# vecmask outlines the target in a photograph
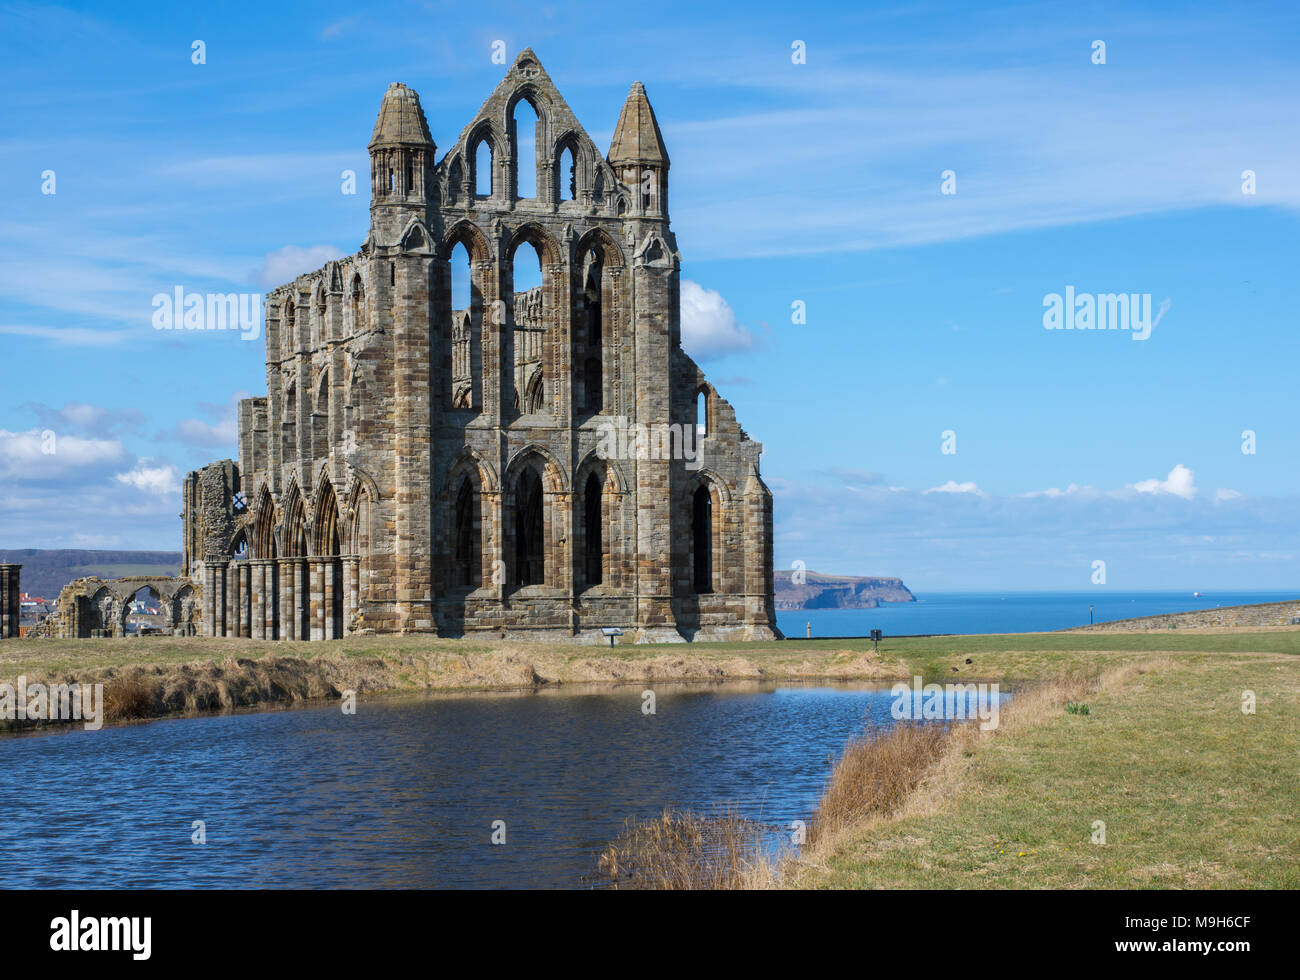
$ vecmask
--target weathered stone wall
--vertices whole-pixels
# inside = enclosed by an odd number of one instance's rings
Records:
[[[150,589],[157,595],[170,623],[169,632],[173,635],[191,636],[200,634],[203,616],[203,588],[186,577],[133,576],[111,580],[91,576],[74,580],[62,589],[56,603],[54,612],[32,631],[32,635],[57,638],[121,637],[126,635],[125,629],[129,603],[143,590]]]
[[[1142,632],[1161,629],[1183,629],[1225,627],[1263,627],[1300,625],[1300,599],[1285,602],[1236,606],[1111,621],[1074,629],[1107,632]]]
[[[601,155],[530,50],[525,50],[440,162],[416,93],[396,83],[385,94],[369,147],[372,165],[370,230],[359,251],[274,290],[266,299],[267,395],[239,405],[239,465],[213,464],[186,480],[186,571],[205,585],[207,633],[268,638],[331,638],[354,632],[522,633],[599,639],[599,627],[618,626],[644,640],[774,635],[771,496],[757,472],[761,452],[680,345],[679,254],[667,217],[668,156],[643,87],[632,86],[608,154]],[[702,462],[641,451],[608,452],[609,432],[635,426],[694,435],[698,393],[709,398]],[[519,160],[514,110],[525,99],[538,114],[534,159]],[[471,299],[453,309],[451,259],[459,247],[468,258]],[[543,284],[517,291],[514,270],[520,248],[537,252]],[[479,193],[478,146],[491,149],[490,193]],[[520,168],[536,168],[536,197],[517,195]],[[703,588],[692,571],[697,551],[708,551],[710,572]],[[697,514],[700,487],[711,505]]]

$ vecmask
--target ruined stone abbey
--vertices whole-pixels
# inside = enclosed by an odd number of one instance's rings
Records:
[[[361,632],[497,633],[601,640],[601,628],[618,628],[635,641],[775,637],[771,496],[758,472],[761,451],[680,344],[679,253],[668,221],[669,158],[653,111],[640,82],[627,95],[607,156],[599,152],[530,50],[525,50],[440,161],[417,93],[398,83],[387,88],[371,138],[371,227],[359,251],[273,290],[266,301],[266,394],[238,405],[238,456],[189,474],[184,485],[184,570],[200,596],[202,633],[272,639],[323,639]],[[541,284],[516,290],[516,263],[535,253]],[[465,295],[453,295],[456,260],[463,260]],[[533,139],[516,119],[522,107],[535,119]]]

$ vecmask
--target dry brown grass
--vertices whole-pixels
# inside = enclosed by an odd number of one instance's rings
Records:
[[[870,818],[889,815],[900,807],[942,755],[950,737],[950,727],[931,723],[899,723],[886,728],[869,727],[866,733],[850,741],[833,769],[822,794],[808,833],[809,845]]]
[[[768,831],[764,825],[740,816],[733,808],[713,817],[686,810],[664,810],[660,817],[651,819],[628,818],[621,836],[600,853],[594,882],[616,888],[671,890],[711,890],[761,887],[772,879],[775,867],[763,848]]]
[[[138,719],[153,717],[156,713],[152,686],[146,683],[137,674],[114,678],[104,683],[103,696],[103,721],[114,721]]]

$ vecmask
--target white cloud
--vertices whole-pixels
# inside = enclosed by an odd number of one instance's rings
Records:
[[[1224,488],[1220,488],[1216,490],[1213,500],[1217,503],[1232,500],[1241,499],[1244,495],[1240,492],[1232,489]]]
[[[682,347],[694,357],[704,358],[752,350],[757,347],[757,337],[749,330],[739,323],[733,310],[719,292],[705,288],[688,279],[681,279],[680,297]]]
[[[0,428],[0,475],[9,480],[34,482],[59,476],[75,470],[121,462],[127,458],[121,440],[85,438],[74,436],[61,436],[51,431],[33,429],[22,432],[11,432]]]
[[[1164,480],[1153,478],[1140,481],[1129,486],[1140,494],[1171,494],[1189,500],[1193,499],[1197,493],[1193,471],[1179,463],[1170,472]]]
[[[319,269],[326,261],[343,257],[344,253],[333,245],[317,245],[306,248],[288,245],[269,253],[264,257],[261,267],[254,274],[254,279],[264,288],[270,289],[291,281],[299,275]]]
[[[983,496],[984,492],[980,490],[975,482],[969,481],[958,483],[950,479],[942,485],[922,491],[923,494],[939,493],[972,494],[978,496]]]
[[[179,475],[175,467],[169,464],[152,466],[141,460],[130,471],[115,474],[115,480],[124,485],[131,486],[143,492],[156,495],[164,495],[178,492],[180,488]]]
[[[1095,488],[1080,485],[1072,482],[1063,490],[1054,486],[1042,491],[1031,491],[1020,495],[1027,498],[1041,497],[1054,498],[1071,496],[1086,493],[1096,493]]]

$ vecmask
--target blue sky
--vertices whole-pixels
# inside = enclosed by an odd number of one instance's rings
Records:
[[[265,391],[262,346],[233,334],[154,331],[152,296],[175,289],[260,292],[359,245],[366,231],[366,145],[383,90],[394,80],[418,89],[438,146],[447,148],[502,75],[491,46],[532,47],[598,145],[606,146],[631,81],[644,81],[670,149],[672,221],[684,256],[684,340],[766,450],[762,470],[776,497],[776,566],[901,576],[914,590],[1092,588],[1092,562],[1106,561],[1108,589],[1286,589],[1300,584],[1295,273],[1300,241],[1300,14],[1292,5],[1080,4],[727,5],[226,4],[191,10],[140,4],[0,5],[0,248],[0,542],[6,547],[179,548],[179,481],[187,470],[234,453],[233,399]],[[1145,342],[1124,331],[1047,331],[1042,324],[1044,297],[1072,286],[1078,293],[1148,293],[1161,318]],[[340,194],[341,170],[362,174],[360,194]],[[39,451],[44,430],[57,433],[57,453]],[[941,194],[942,172],[955,173],[956,194]],[[206,64],[191,63],[193,41],[205,42]],[[791,323],[794,302],[806,305],[806,324]],[[1243,431],[1254,431],[1256,452],[1242,453]],[[1255,194],[1243,194],[1244,170],[1255,172]],[[793,63],[793,42],[805,42],[806,63]],[[57,193],[41,193],[49,169]]]

